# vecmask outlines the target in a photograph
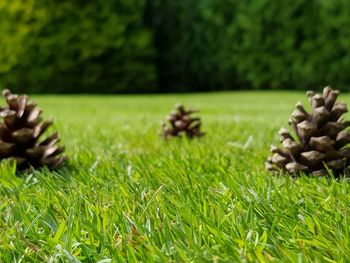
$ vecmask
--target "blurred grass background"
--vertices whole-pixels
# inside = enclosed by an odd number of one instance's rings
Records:
[[[348,0],[286,0],[282,1],[260,0],[239,1],[235,0],[114,0],[110,1],[100,0],[87,1],[79,0],[1,0],[0,5],[0,85],[22,92],[49,93],[132,93],[207,91],[249,89],[295,89],[318,88],[328,84],[343,90],[350,90],[350,4]]]

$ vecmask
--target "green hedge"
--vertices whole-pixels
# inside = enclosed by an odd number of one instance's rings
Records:
[[[109,92],[115,92],[152,91],[155,87],[156,74],[153,61],[154,55],[151,31],[144,26],[143,20],[144,0],[115,0],[111,1],[99,0],[90,1],[74,0],[1,0],[0,7],[0,79],[3,84],[21,91],[25,90],[35,92],[94,92],[98,93]]]
[[[37,92],[134,92],[250,89],[302,89],[330,84],[337,88],[350,90],[350,5],[348,0],[286,0],[282,1],[260,0],[239,1],[235,0],[93,0],[89,1],[77,0],[0,0],[0,82],[9,87]]]
[[[207,90],[252,88],[257,89],[270,88],[302,89],[330,84],[336,87],[350,90],[350,5],[348,0],[285,0],[281,1],[259,0],[238,1],[234,0],[184,0],[180,1],[166,0],[151,0],[153,4],[149,15],[150,21],[155,30],[156,45],[158,54],[157,65],[161,86],[170,90],[182,90],[189,86],[192,90]]]

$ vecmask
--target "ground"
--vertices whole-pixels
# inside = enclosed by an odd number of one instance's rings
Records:
[[[44,117],[55,119],[55,129],[61,133],[62,142],[66,147],[69,163],[57,172],[42,171],[19,177],[14,176],[14,168],[12,162],[3,162],[0,171],[0,262],[121,262],[238,262],[345,262],[349,260],[350,250],[350,183],[345,179],[307,178],[292,179],[285,176],[273,176],[265,170],[264,161],[268,155],[270,143],[278,143],[278,131],[281,126],[286,126],[290,113],[298,100],[308,104],[303,92],[233,92],[183,95],[117,96],[34,96],[44,112]],[[177,139],[166,141],[159,137],[160,123],[177,101],[200,110],[206,137],[191,141]],[[350,103],[350,95],[343,95],[341,99]]]

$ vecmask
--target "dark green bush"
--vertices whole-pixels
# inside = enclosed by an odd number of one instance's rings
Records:
[[[143,25],[144,0],[115,0],[111,1],[99,0],[90,1],[76,0],[53,0],[49,1],[31,0],[1,0],[0,7],[0,79],[3,84],[21,90],[36,92],[92,92],[96,93],[115,92],[152,91],[155,87],[156,78],[153,61],[154,54],[151,32]]]
[[[239,1],[235,0],[185,0],[181,1],[163,0],[150,0],[152,4],[149,13],[149,20],[155,30],[155,42],[158,54],[157,65],[161,85],[169,90],[181,90],[189,87],[193,90],[208,90],[254,88],[276,88],[303,89],[328,84],[341,88],[350,89],[350,76],[348,72],[350,65],[350,3],[346,0],[286,0],[282,1],[260,0]]]
[[[285,0],[281,1],[261,0],[238,1],[234,0],[95,0],[88,1],[79,0],[0,0],[0,84],[35,92],[132,92],[252,89],[302,89],[329,84],[337,88],[350,90],[350,7],[348,0]]]

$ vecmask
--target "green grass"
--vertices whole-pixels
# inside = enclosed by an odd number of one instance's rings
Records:
[[[273,176],[264,170],[264,161],[269,152],[271,142],[278,143],[278,131],[281,126],[287,126],[287,121],[295,103],[300,99],[306,104],[304,93],[240,92],[184,95],[124,96],[37,96],[36,100],[43,109],[45,117],[54,117],[56,123],[54,128],[60,132],[70,160],[67,166],[56,172],[40,171],[25,177],[15,177],[12,163],[4,162],[0,169],[0,262],[137,262],[349,262],[350,248],[350,183],[345,179],[307,178],[291,179],[284,176]],[[190,141],[176,139],[166,142],[159,137],[159,124],[177,101],[199,109],[206,135],[203,139]],[[350,95],[342,95],[341,99],[350,102]]]

